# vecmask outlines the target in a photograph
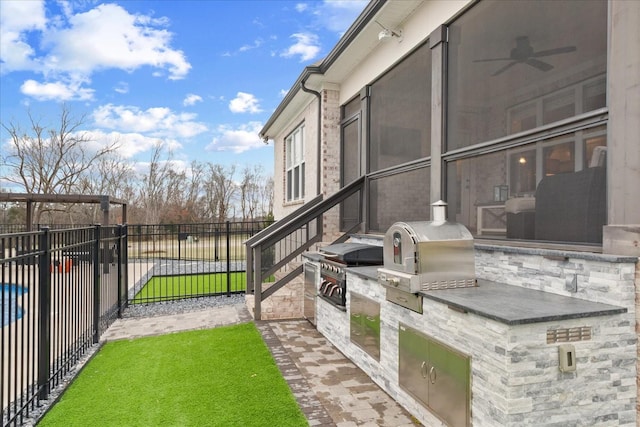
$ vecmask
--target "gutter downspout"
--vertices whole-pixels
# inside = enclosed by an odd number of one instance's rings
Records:
[[[317,127],[317,195],[321,194],[321,133],[321,113],[322,103],[321,94],[314,90],[310,89],[305,86],[306,79],[300,82],[300,89],[305,92],[310,93],[316,96],[318,100]]]

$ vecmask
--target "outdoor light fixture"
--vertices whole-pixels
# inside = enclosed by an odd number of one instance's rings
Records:
[[[380,31],[378,35],[378,39],[382,41],[383,40],[389,39],[393,37],[398,37],[399,41],[403,40],[402,39],[402,32],[401,30],[397,30],[398,32],[393,31],[388,29],[384,29]]]
[[[398,29],[394,30],[389,29],[385,27],[381,24],[379,22],[375,21],[382,29],[378,34],[378,37],[379,41],[382,41],[390,39],[394,37],[398,37],[398,41],[402,41],[402,30]]]

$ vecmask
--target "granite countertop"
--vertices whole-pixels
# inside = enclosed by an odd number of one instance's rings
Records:
[[[510,325],[526,324],[571,319],[619,314],[628,312],[625,307],[589,301],[571,297],[505,284],[478,279],[478,287],[437,290],[419,292],[425,298],[445,304],[451,308],[461,312],[473,313],[477,315]],[[377,282],[377,270],[383,266],[369,266],[347,267],[347,280],[350,273]]]
[[[311,260],[309,261],[314,261],[316,262],[321,261],[324,257],[323,255],[318,252],[306,252],[302,254],[302,257]]]
[[[377,281],[377,269],[384,267],[381,265],[377,265],[373,266],[365,266],[347,267],[346,269],[347,273],[351,273],[359,275],[359,276]]]
[[[472,313],[510,325],[515,325],[617,314],[628,312],[626,308],[602,303],[593,302],[546,292],[482,280],[478,280],[478,287],[427,291],[420,292],[425,298],[443,303],[459,311]]]

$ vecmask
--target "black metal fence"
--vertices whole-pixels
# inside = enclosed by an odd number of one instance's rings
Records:
[[[246,292],[246,251],[244,242],[270,224],[265,221],[200,224],[160,225],[98,226],[60,230],[45,228],[38,231],[0,234],[0,272],[2,317],[0,343],[2,362],[0,366],[0,396],[3,426],[19,426],[64,378],[129,304],[145,304],[190,298]]]
[[[51,390],[56,387],[117,317],[127,302],[126,295],[127,283],[126,254],[127,240],[126,226],[94,227],[66,230],[48,230],[0,235],[0,281],[3,289],[0,301],[2,308],[0,347],[3,362],[0,366],[0,396],[3,426],[20,426],[39,403],[47,398]]]
[[[128,248],[130,285],[128,295],[130,304],[143,304],[224,294],[244,293],[246,289],[246,250],[244,242],[270,224],[268,221],[251,221],[195,224],[147,225],[128,225]]]

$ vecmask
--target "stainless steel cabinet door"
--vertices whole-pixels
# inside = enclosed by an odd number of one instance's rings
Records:
[[[470,426],[470,358],[429,337],[421,332],[405,325],[399,324],[399,386],[426,406],[450,427]]]
[[[467,426],[469,418],[470,392],[470,362],[469,358],[431,339],[429,345],[429,357],[430,365],[428,373],[429,387],[428,406],[450,426]]]
[[[377,360],[380,358],[380,304],[375,301],[356,293],[350,292],[350,337],[351,341]]]
[[[315,265],[308,263],[304,263],[304,291],[303,310],[305,318],[314,325],[316,325],[315,313],[316,297],[317,295],[316,278],[317,269]]]
[[[428,372],[429,344],[425,336],[414,330],[404,325],[400,324],[399,329],[399,386],[425,405],[428,405]]]

